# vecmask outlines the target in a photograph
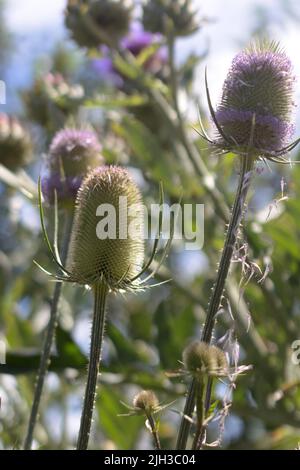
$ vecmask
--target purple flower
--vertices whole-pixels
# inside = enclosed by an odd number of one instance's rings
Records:
[[[216,120],[222,130],[217,141],[218,145],[225,149],[232,148],[243,153],[250,147],[251,152],[258,156],[270,156],[281,152],[294,132],[294,125],[290,122],[293,105],[292,96],[295,78],[292,73],[292,65],[285,53],[274,43],[253,46],[238,54],[234,59],[224,84],[220,103],[215,114]]]
[[[103,164],[103,158],[101,154],[101,146],[97,136],[94,131],[85,129],[63,129],[56,134],[51,143],[46,163],[47,169],[46,174],[42,179],[42,189],[46,200],[51,204],[54,202],[54,191],[56,190],[59,202],[69,202],[74,203],[77,192],[81,184],[83,178],[90,170]]]

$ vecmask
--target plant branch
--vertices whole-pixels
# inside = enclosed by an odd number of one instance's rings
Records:
[[[201,437],[203,433],[203,425],[205,418],[204,399],[203,401],[204,395],[204,383],[203,379],[199,380],[200,379],[195,379],[197,380],[196,387],[196,393],[195,393],[197,416],[197,423],[196,430],[192,447],[192,450],[198,450],[199,448],[199,441],[201,441]]]
[[[153,436],[154,445],[156,450],[161,450],[161,446],[159,437],[157,429],[157,425],[152,415],[153,414],[148,414],[147,417],[152,436]]]
[[[88,369],[88,377],[86,387],[82,412],[77,446],[77,450],[87,450],[91,428],[93,411],[94,407],[99,369],[104,334],[106,311],[106,302],[108,291],[106,283],[101,280],[94,287],[94,308],[92,328],[91,338],[90,357]]]
[[[50,364],[51,350],[55,334],[59,311],[59,305],[62,289],[62,282],[56,282],[51,305],[50,316],[44,340],[41,356],[39,368],[36,380],[35,391],[25,440],[24,445],[24,450],[30,450],[32,445],[34,430],[37,422],[40,404],[46,376]],[[62,263],[65,263],[67,257],[70,238],[73,221],[73,212],[68,211],[66,214],[61,257]]]
[[[254,160],[250,156],[241,158],[242,163],[240,177],[229,225],[225,242],[217,274],[217,278],[210,301],[201,340],[210,343],[215,322],[216,316],[219,310],[232,257],[237,239],[239,226],[242,218],[251,176],[254,164]],[[178,449],[184,450],[186,447],[190,426],[190,422],[186,417],[192,417],[195,404],[195,380],[193,379],[190,385],[182,419],[177,443]],[[206,398],[206,410],[209,408],[210,398],[210,391]],[[211,387],[211,383],[208,380],[208,391]]]

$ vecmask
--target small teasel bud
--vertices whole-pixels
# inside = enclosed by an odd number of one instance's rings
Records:
[[[144,390],[135,395],[135,396],[133,400],[133,404],[134,408],[139,410],[143,412],[145,412],[145,414],[151,414],[155,412],[159,407],[159,401],[156,395],[153,391],[149,390]]]
[[[89,1],[73,0],[68,0],[67,7],[65,13],[65,25],[70,30],[72,37],[77,43],[81,47],[93,48],[106,43],[105,37],[110,43],[117,44],[122,37],[126,34],[129,28],[131,17],[132,2],[128,0],[93,0]]]
[[[67,268],[75,282],[82,284],[92,285],[101,279],[105,280],[111,290],[125,289],[132,287],[131,280],[140,273],[144,257],[143,206],[140,192],[126,169],[114,166],[94,169],[85,179],[78,193],[76,204],[75,217],[71,239],[69,256]]]
[[[232,149],[241,153],[249,152],[255,157],[263,156],[267,157],[275,154],[285,147],[294,130],[294,126],[290,123],[293,105],[292,96],[295,78],[292,73],[292,66],[291,62],[279,45],[273,42],[260,42],[249,47],[235,57],[223,86],[223,91],[220,103],[214,115],[223,133],[218,138],[218,145],[224,149]]]
[[[183,353],[183,362],[186,370],[196,375],[207,374],[212,370],[216,369],[217,365],[216,357],[214,353],[211,353],[210,345],[204,342],[200,341],[194,341],[186,347]]]
[[[90,170],[103,164],[103,158],[100,153],[101,147],[97,135],[93,130],[87,129],[78,129],[66,128],[56,133],[51,143],[46,162],[47,168],[47,173],[42,179],[42,189],[45,198],[50,204],[54,202],[54,197],[55,191],[57,192],[58,202],[64,204],[74,204],[78,190],[84,177]]]
[[[4,113],[0,113],[0,163],[13,171],[29,163],[32,157],[32,152],[31,139],[29,134],[16,117],[11,117]]]
[[[196,21],[196,14],[192,6],[192,0],[148,0],[143,7],[143,23],[146,30],[154,32],[158,32],[164,34],[168,34],[171,28],[172,33],[177,36],[185,36],[194,33],[199,27]]]

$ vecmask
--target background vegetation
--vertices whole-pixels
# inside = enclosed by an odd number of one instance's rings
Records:
[[[182,410],[186,388],[186,378],[170,378],[164,372],[178,368],[184,348],[190,339],[199,337],[224,237],[227,208],[231,206],[236,182],[235,158],[231,155],[224,157],[213,155],[193,128],[198,126],[196,108],[206,110],[205,97],[194,84],[195,74],[198,82],[210,51],[195,46],[183,60],[178,47],[175,63],[172,56],[174,38],[167,35],[158,40],[168,60],[161,62],[155,72],[147,67],[147,60],[157,53],[158,46],[152,45],[136,57],[133,64],[125,62],[116,64],[117,74],[122,80],[122,86],[106,79],[97,62],[98,50],[84,50],[71,40],[55,46],[47,61],[35,56],[32,84],[18,91],[20,97],[16,112],[31,136],[33,144],[33,161],[25,168],[9,174],[0,166],[0,333],[7,346],[6,364],[0,366],[0,393],[2,403],[0,413],[0,448],[21,448],[29,414],[42,341],[48,317],[53,284],[33,263],[34,259],[47,268],[53,270],[40,230],[35,184],[43,165],[43,156],[55,132],[66,124],[90,122],[98,132],[106,162],[129,166],[140,183],[146,204],[156,201],[159,181],[163,180],[167,201],[176,202],[183,188],[183,203],[205,203],[205,241],[202,251],[188,252],[174,241],[170,254],[158,276],[159,280],[171,277],[172,282],[123,299],[120,295],[111,299],[103,359],[102,389],[99,398],[102,413],[96,414],[90,448],[112,449],[151,448],[152,443],[141,416],[120,417],[126,410],[120,401],[129,403],[140,388],[150,388],[156,392],[161,403],[175,402],[160,415],[160,434],[163,447],[170,448],[174,445],[180,417],[174,410]],[[253,370],[238,379],[229,416],[226,421],[222,444],[225,449],[294,449],[300,441],[300,368],[291,361],[292,343],[300,338],[300,166],[261,165],[253,184],[245,227],[241,234],[241,246],[232,269],[217,327],[218,339],[230,331],[239,341],[241,362],[253,365]],[[58,449],[73,448],[76,439],[85,381],[92,301],[89,292],[67,285],[63,289],[56,341],[35,436],[35,448]],[[2,14],[0,34],[3,77],[10,70],[9,51],[19,49],[14,37],[7,28]],[[67,92],[53,90],[46,84],[50,74],[62,74]],[[197,17],[204,39],[210,32],[204,3]],[[257,14],[256,35],[264,34],[268,29],[267,19]],[[210,425],[208,442],[215,440],[221,431],[216,421]],[[216,399],[222,401],[224,386],[220,381],[215,390]],[[70,91],[75,86],[83,89],[75,98]],[[49,227],[53,213],[48,209]],[[296,152],[292,158],[300,159]]]

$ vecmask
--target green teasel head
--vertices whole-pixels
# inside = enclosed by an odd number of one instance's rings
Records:
[[[154,413],[158,410],[159,406],[159,401],[155,393],[151,390],[143,390],[138,393],[137,393],[133,399],[133,407],[138,411],[143,412],[146,414],[150,414]]]
[[[132,4],[131,0],[68,0],[67,7],[65,13],[65,25],[69,30],[73,39],[79,46],[89,48],[95,48],[102,44],[117,44],[119,41],[128,31],[131,19]]]
[[[185,36],[195,33],[199,28],[199,24],[197,24],[196,13],[193,7],[192,0],[147,0],[143,6],[143,24],[146,30],[161,33],[166,35],[171,32],[176,36]]]
[[[137,186],[126,169],[115,166],[104,166],[91,171],[83,182],[78,192],[67,267],[71,280],[77,283],[91,286],[102,280],[108,285],[111,290],[129,289],[132,285],[132,281],[141,271],[144,259],[144,214],[141,194]]]
[[[168,280],[148,285],[148,281],[154,278],[169,252],[174,234],[174,218],[171,219],[170,236],[156,262],[156,266],[151,268],[158,254],[163,228],[163,217],[164,197],[162,183],[160,189],[158,228],[149,259],[143,265],[144,257],[144,208],[140,191],[127,170],[117,166],[103,166],[90,171],[83,181],[77,194],[74,215],[74,219],[69,246],[69,252],[66,266],[62,263],[58,248],[58,197],[55,198],[54,211],[54,240],[52,244],[46,229],[45,217],[42,199],[42,181],[39,177],[38,191],[40,218],[43,236],[54,263],[59,270],[58,274],[53,274],[35,262],[42,271],[58,281],[70,282],[92,287],[102,283],[111,291],[137,291],[169,282]]]
[[[228,369],[229,365],[225,353],[219,348],[202,341],[194,341],[187,346],[183,352],[183,363],[186,370],[197,378],[200,378],[206,375],[219,377],[228,375]]]

